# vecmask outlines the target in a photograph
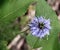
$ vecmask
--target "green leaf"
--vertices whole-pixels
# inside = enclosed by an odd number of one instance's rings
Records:
[[[55,50],[60,50],[60,39],[57,37],[56,36],[53,48]]]
[[[38,38],[34,36],[33,37],[30,33],[27,37],[27,41],[29,45],[33,48],[43,47],[42,48],[42,50],[53,50],[57,50],[57,49],[60,50],[60,48],[56,47],[58,46],[60,46],[58,44],[58,40],[56,43],[56,39],[59,39],[57,38],[58,36],[59,31],[60,33],[59,29],[60,31],[60,26],[59,22],[55,13],[51,8],[45,1],[46,0],[39,0],[37,1],[36,12],[36,16],[44,16],[47,20],[49,18],[51,21],[51,25],[52,29],[50,31],[50,36],[49,34],[48,39],[48,41],[46,36],[44,39],[42,39]],[[53,48],[55,47],[57,48],[55,49]],[[54,44],[57,43],[56,45]]]
[[[0,41],[0,50],[8,50],[7,47],[7,42],[5,41]]]

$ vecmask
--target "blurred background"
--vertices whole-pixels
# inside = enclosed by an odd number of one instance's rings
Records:
[[[46,0],[46,1],[56,13],[57,17],[58,15],[58,20],[60,20],[60,0]]]
[[[7,44],[8,49],[13,50],[41,50],[42,48],[42,47],[34,49],[31,49],[29,45],[27,43],[25,38],[19,35],[17,35],[13,40],[8,43],[8,46]],[[58,20],[60,20],[60,0],[45,0],[49,6],[53,9],[58,17]],[[5,1],[6,0],[0,0],[0,6],[2,6]],[[17,42],[16,46],[12,46],[13,42],[14,44],[16,39],[18,43]],[[18,48],[20,49],[17,49]]]

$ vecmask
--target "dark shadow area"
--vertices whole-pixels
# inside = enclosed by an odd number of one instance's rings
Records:
[[[0,0],[0,7],[2,7],[6,0]]]
[[[26,39],[24,39],[24,41],[23,45],[22,45],[20,50],[28,50],[28,47]]]
[[[60,12],[60,5],[59,3],[58,9]]]

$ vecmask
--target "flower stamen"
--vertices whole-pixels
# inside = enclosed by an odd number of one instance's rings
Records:
[[[43,29],[44,28],[44,24],[43,23],[39,23],[38,26],[38,28]]]

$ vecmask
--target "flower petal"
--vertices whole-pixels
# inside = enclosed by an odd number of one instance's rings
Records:
[[[46,20],[45,18],[44,24],[49,24],[50,26],[50,19]]]
[[[44,28],[51,29],[51,26],[48,24],[43,25],[46,27]]]
[[[31,24],[30,22],[29,27],[37,27],[39,25],[32,23]]]
[[[39,34],[38,32],[37,37],[40,37],[40,35],[42,32],[42,30],[39,30]]]
[[[32,27],[31,30],[36,30],[37,27]]]
[[[49,30],[45,28],[45,29],[42,30],[45,32],[44,35],[49,35]]]
[[[44,37],[46,33],[42,30],[41,35],[40,33],[40,38],[43,38]]]
[[[33,18],[35,19],[32,19],[31,23],[35,23],[34,24],[38,23],[38,18],[36,17]]]
[[[38,27],[35,31],[33,29],[32,31],[32,35],[38,36],[37,35],[39,31]]]
[[[39,23],[40,23],[44,22],[44,18],[42,16],[38,18]]]

